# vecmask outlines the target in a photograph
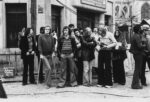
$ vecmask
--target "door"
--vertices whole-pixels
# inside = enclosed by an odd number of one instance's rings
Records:
[[[77,14],[77,27],[83,29],[87,27],[89,27],[93,28],[94,27],[95,17],[95,13],[90,12],[80,11],[78,9]]]
[[[8,4],[10,3],[6,4],[6,38],[7,38],[6,40],[7,48],[17,48],[18,46],[18,31],[19,33],[24,26],[26,29],[27,25],[27,20],[26,5],[25,3],[13,4]]]
[[[60,28],[60,10],[61,8],[56,6],[52,6],[52,30],[55,30],[57,34],[58,38],[60,35],[60,31],[61,33]]]

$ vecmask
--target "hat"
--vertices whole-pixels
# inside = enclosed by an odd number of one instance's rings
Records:
[[[141,29],[144,30],[150,30],[150,26],[146,24],[145,24],[141,26]]]

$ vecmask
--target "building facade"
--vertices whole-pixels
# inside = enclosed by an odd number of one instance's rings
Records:
[[[70,24],[74,24],[76,28],[77,27],[80,28],[84,28],[88,26],[92,28],[97,27],[102,24],[107,24],[105,25],[111,26],[111,31],[113,31],[112,27],[113,21],[113,0],[74,0],[50,0],[50,2],[47,0],[48,1],[42,0],[38,0],[37,5],[37,32],[39,32],[39,28],[42,26],[49,25],[57,32],[58,32],[58,36],[59,36],[62,30],[63,26],[69,25]],[[50,9],[51,7],[51,11],[47,12],[48,10],[46,9]],[[47,8],[43,7],[47,5]],[[48,4],[50,3],[51,5]],[[46,18],[48,19],[45,19]],[[108,22],[105,22],[106,21]]]
[[[150,0],[134,0],[132,4],[132,13],[133,11],[132,16],[134,16],[134,19],[133,20],[137,22],[140,22],[144,19],[150,19]]]
[[[36,35],[40,33],[39,32],[40,27],[45,26],[51,26],[51,28],[57,32],[57,33],[59,37],[64,26],[71,24],[74,24],[75,26],[76,27],[84,29],[87,26],[92,28],[97,27],[101,25],[107,25],[110,31],[113,32],[114,30],[114,26],[115,22],[114,18],[114,0],[0,0],[0,52],[1,56],[5,56],[7,58],[1,57],[0,58],[0,63],[4,63],[8,59],[7,56],[9,57],[12,62],[12,64],[14,60],[19,63],[20,63],[20,51],[18,47],[18,32],[24,27],[31,27],[33,28]],[[14,55],[18,57],[13,57]]]

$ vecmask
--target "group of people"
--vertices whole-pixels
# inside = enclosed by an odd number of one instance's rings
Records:
[[[34,71],[34,54],[38,55],[38,60],[40,68],[39,72],[39,79],[36,79],[41,83],[45,82],[46,86],[50,88],[52,84],[52,78],[51,80],[52,71],[54,68],[53,57],[56,56],[59,58],[60,64],[60,74],[58,80],[60,81],[56,87],[61,88],[69,86],[71,87],[79,85],[89,86],[93,86],[92,75],[92,69],[95,68],[98,76],[97,86],[109,88],[113,87],[113,83],[117,83],[121,85],[126,85],[126,79],[124,65],[124,61],[127,57],[126,53],[127,43],[125,37],[121,31],[117,30],[114,34],[108,31],[106,26],[101,26],[97,28],[95,27],[93,30],[89,27],[87,27],[83,30],[79,30],[78,28],[74,28],[74,24],[72,24],[63,27],[62,34],[58,37],[55,31],[51,31],[51,26],[41,27],[40,32],[42,34],[37,35],[33,34],[33,30],[31,28],[27,28],[26,30],[21,33],[22,35],[19,42],[19,46],[21,50],[21,57],[23,60],[24,67],[23,72],[23,80],[22,84],[27,86],[28,82],[28,69],[29,71],[29,80],[31,84],[35,84]],[[140,73],[141,72],[139,67],[144,67],[147,58],[144,59],[142,55],[144,50],[142,45],[136,44],[137,43],[141,43],[141,37],[136,36],[131,45],[131,49],[129,50],[133,53],[135,60],[135,70],[132,83],[131,88],[138,89]],[[145,72],[143,68],[143,79],[145,79],[142,84],[146,86]],[[134,53],[136,49],[139,50],[141,54],[136,54]],[[135,33],[139,33],[135,25],[134,30]],[[43,70],[45,73],[45,78],[43,75]],[[142,43],[145,41],[142,38]]]

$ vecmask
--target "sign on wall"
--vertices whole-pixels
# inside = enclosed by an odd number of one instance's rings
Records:
[[[44,7],[43,7],[40,5],[38,5],[38,13],[44,13]]]
[[[130,7],[128,2],[122,1],[116,1],[115,4],[115,19],[118,20],[125,20],[129,19],[130,13]]]
[[[89,5],[98,7],[102,8],[106,8],[106,0],[81,0],[81,3]]]

